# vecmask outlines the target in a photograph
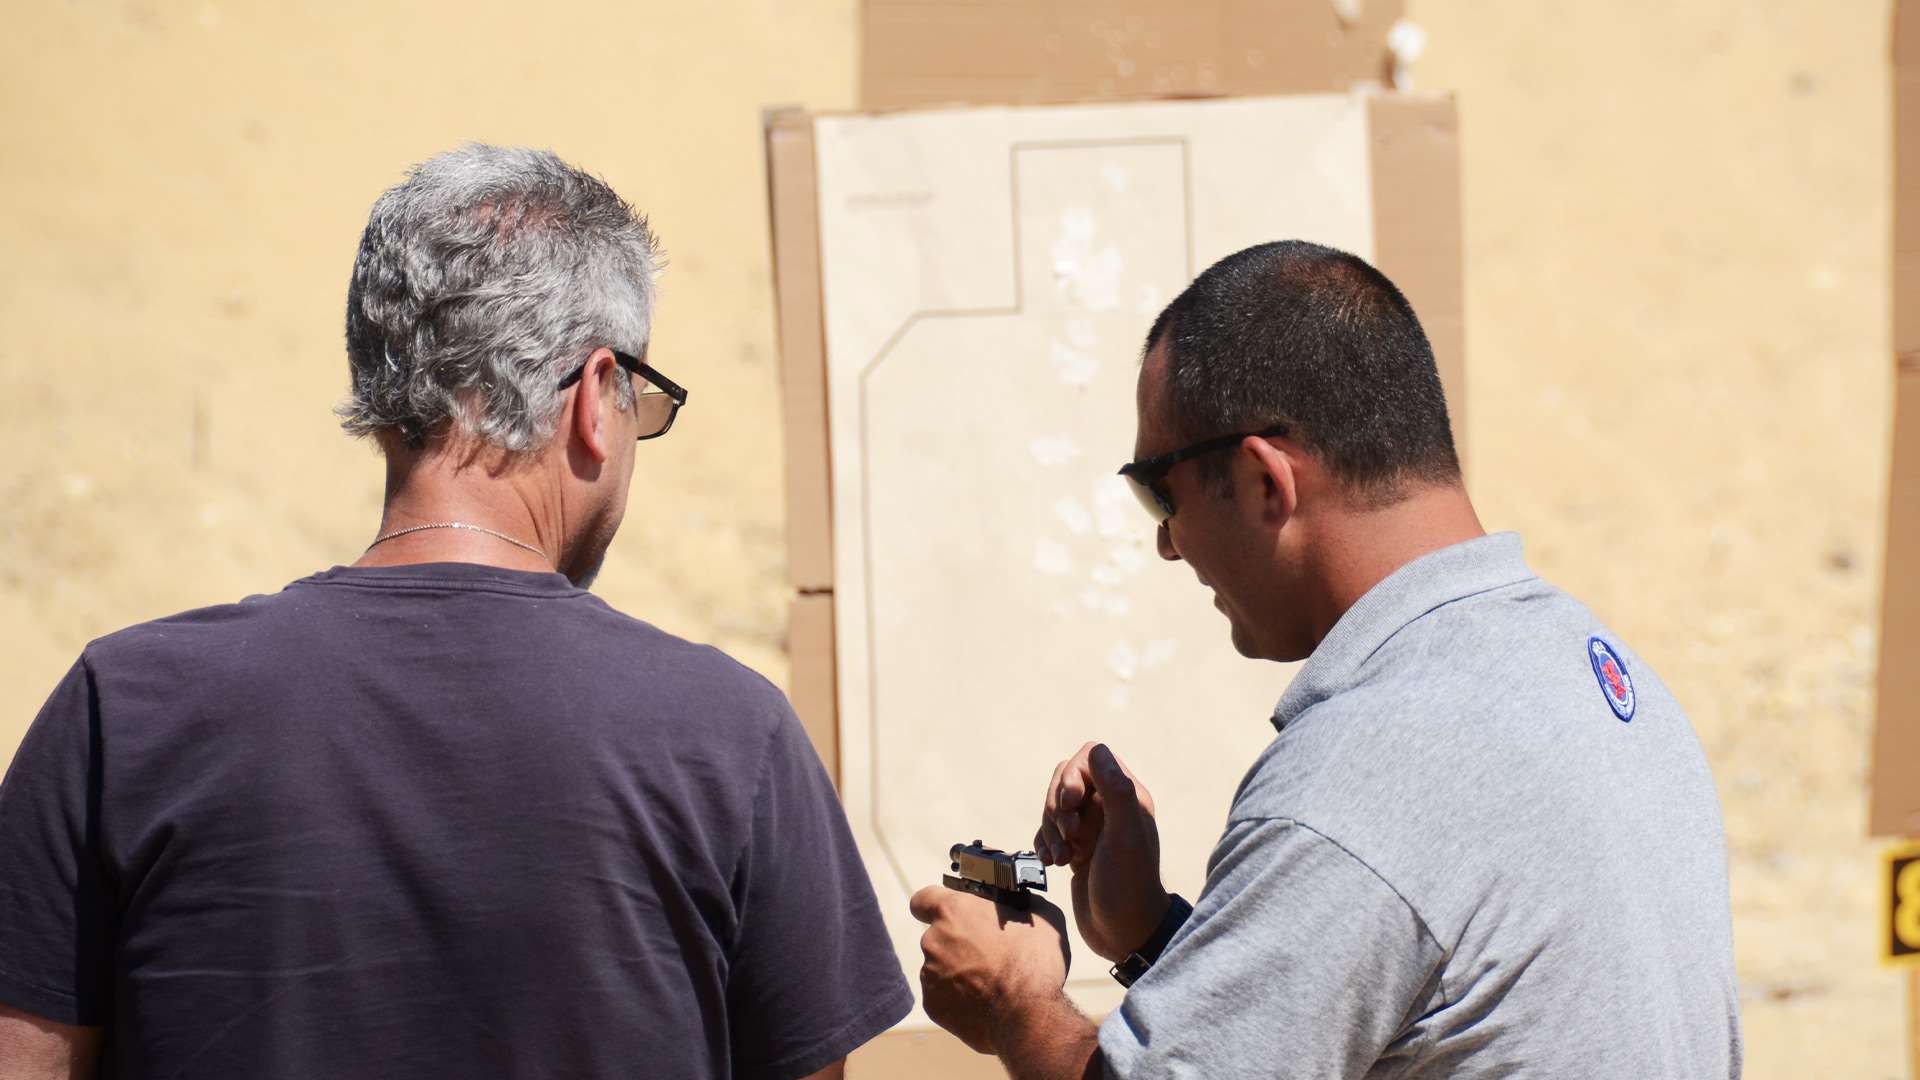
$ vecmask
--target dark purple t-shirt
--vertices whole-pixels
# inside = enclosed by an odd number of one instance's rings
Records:
[[[270,595],[139,625],[90,644],[31,727],[0,787],[0,1001],[55,1021],[108,1027],[103,1075],[244,1077],[796,1077],[836,1060],[903,1017],[912,1001],[831,784],[781,693],[713,648],[693,645],[622,614],[562,578],[459,563],[326,571]]]

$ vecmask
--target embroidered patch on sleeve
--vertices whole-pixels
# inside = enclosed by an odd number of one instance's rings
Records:
[[[1588,656],[1601,690],[1614,714],[1623,722],[1630,722],[1636,710],[1636,696],[1632,681],[1624,664],[1610,645],[1598,637],[1590,637],[1588,643]]]

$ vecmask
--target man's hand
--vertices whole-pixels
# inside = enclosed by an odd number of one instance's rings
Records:
[[[1151,795],[1104,744],[1089,743],[1054,769],[1034,847],[1045,862],[1072,866],[1072,903],[1079,931],[1090,949],[1116,964],[1148,941],[1172,903],[1159,874],[1159,844]]]
[[[936,884],[922,889],[910,899],[913,917],[928,925],[921,942],[925,960],[921,973],[922,1003],[929,1017],[979,1053],[998,1054],[1005,1031],[1020,1024],[1026,1014],[1048,1008],[1061,996],[1071,957],[1062,914],[1057,907],[1035,896],[1029,911],[1020,911]]]
[[[96,1075],[96,1063],[104,1035],[103,1027],[79,1027],[62,1024],[0,1003],[0,1080],[85,1080]]]

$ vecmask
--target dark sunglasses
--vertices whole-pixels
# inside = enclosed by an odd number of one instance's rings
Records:
[[[1162,455],[1130,462],[1120,468],[1119,475],[1127,479],[1130,488],[1138,501],[1158,525],[1162,525],[1175,514],[1174,500],[1165,484],[1165,477],[1175,465],[1188,460],[1235,446],[1246,438],[1283,436],[1289,433],[1289,425],[1278,424],[1261,430],[1225,435],[1205,440]]]
[[[665,434],[671,428],[679,408],[687,402],[688,391],[637,358],[618,351],[613,351],[614,358],[621,367],[642,380],[652,388],[636,392],[635,410],[639,425],[638,441],[650,440]],[[559,383],[558,389],[564,391],[582,379],[586,366],[585,362]]]

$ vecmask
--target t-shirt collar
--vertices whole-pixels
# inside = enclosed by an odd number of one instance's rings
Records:
[[[1349,686],[1363,664],[1390,638],[1423,615],[1459,599],[1533,578],[1524,558],[1521,539],[1517,533],[1505,532],[1479,537],[1443,548],[1412,560],[1375,585],[1343,614],[1296,674],[1275,708],[1272,721],[1281,730],[1304,710]]]
[[[476,563],[452,562],[435,562],[371,567],[337,566],[292,583],[296,585],[318,584],[381,588],[508,592],[521,595],[562,597],[585,593],[560,573],[526,571]]]

